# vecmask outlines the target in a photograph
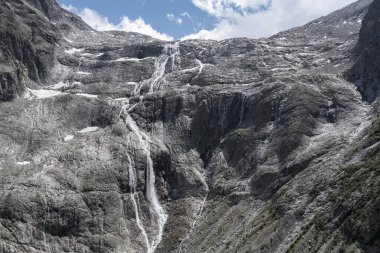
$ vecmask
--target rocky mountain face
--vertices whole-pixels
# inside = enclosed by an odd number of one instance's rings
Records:
[[[348,71],[348,79],[354,82],[358,85],[360,91],[366,101],[373,102],[380,94],[380,73],[379,69],[380,49],[380,2],[375,0],[372,4],[368,14],[364,19],[362,28],[360,32],[360,37],[359,42],[356,48],[357,61],[350,71]]]
[[[57,44],[63,34],[74,31],[68,25],[76,24],[83,29],[88,27],[77,17],[61,9],[55,1],[45,0],[30,0],[26,1],[16,0],[0,0],[0,47],[1,51],[0,58],[0,101],[8,101],[12,99],[17,98],[25,91],[26,86],[32,87],[40,84],[47,83],[50,77],[51,68],[54,64],[55,56],[58,45]],[[66,21],[69,24],[63,23],[60,21]]]
[[[1,39],[0,172],[0,252],[269,252],[380,252],[380,166],[379,162],[380,118],[376,71],[379,29],[377,17],[379,1],[362,0],[308,24],[265,39],[238,38],[221,41],[199,41],[163,42],[135,33],[94,31],[75,16],[63,10],[52,0],[0,0]]]

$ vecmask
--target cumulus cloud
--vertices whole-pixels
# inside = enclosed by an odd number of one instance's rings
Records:
[[[208,30],[203,29],[196,33],[186,36],[181,39],[214,39],[218,40],[236,37],[249,37],[253,38],[266,37],[287,29],[304,24],[326,14],[352,3],[357,0],[320,0],[316,1],[312,0],[192,0],[193,4],[210,15],[217,18],[218,22],[212,29]]]
[[[271,0],[192,0],[193,4],[202,10],[207,12],[207,13],[216,17],[236,17],[242,14],[245,15],[248,13],[253,12],[258,10],[262,7],[269,5],[271,2]]]
[[[63,8],[78,15],[89,25],[95,29],[99,31],[120,30],[120,31],[133,32],[144,34],[161,40],[165,40],[170,41],[174,38],[165,33],[161,33],[157,31],[149,24],[148,24],[140,17],[134,20],[132,20],[125,16],[120,19],[120,23],[116,24],[111,23],[108,18],[102,15],[94,10],[87,8],[80,9],[75,7],[71,5],[62,5]]]

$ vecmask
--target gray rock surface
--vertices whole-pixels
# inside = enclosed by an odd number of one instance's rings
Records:
[[[357,84],[364,100],[371,102],[375,101],[380,94],[380,78],[379,74],[380,44],[380,20],[379,16],[380,8],[380,2],[375,0],[372,4],[368,14],[363,21],[363,25],[360,31],[360,37],[359,42],[355,50],[356,61],[353,67],[346,73],[349,79]]]
[[[53,1],[2,1],[0,31],[4,36],[1,53],[0,164],[0,252],[293,252],[380,252],[379,192],[380,105],[374,96],[370,105],[365,102],[356,85],[344,79],[355,64],[372,65],[372,61],[362,62],[354,56],[357,48],[369,48],[363,27],[359,35],[362,20],[369,20],[376,12],[377,0],[368,10],[371,0],[362,0],[308,24],[265,39],[238,38],[221,41],[201,41],[163,42],[135,33],[93,31],[76,16],[63,10]],[[13,30],[8,28],[6,15],[15,17]]]
[[[54,64],[58,44],[64,34],[82,29],[90,29],[78,17],[64,10],[53,0],[28,0],[23,1],[1,0],[0,5],[0,47],[1,51],[0,58],[0,70],[1,80],[0,101],[8,101],[14,98],[21,96],[25,90],[26,85],[30,86],[47,83],[49,81],[51,73],[51,68]]]

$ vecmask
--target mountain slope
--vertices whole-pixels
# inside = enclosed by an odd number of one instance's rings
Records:
[[[0,109],[0,183],[0,248],[2,252],[350,252],[379,252],[378,147],[379,102],[365,103],[355,85],[345,80],[345,74],[354,64],[366,64],[355,58],[358,48],[367,48],[362,28],[359,36],[361,20],[369,20],[378,1],[362,0],[304,26],[292,29],[269,38],[256,40],[241,38],[218,41],[188,41],[167,43],[139,34],[119,32],[97,32],[88,27],[78,18],[61,9],[54,1],[19,1],[6,2],[2,15],[11,15],[17,10],[23,10],[17,17],[19,22],[12,32],[29,45],[4,43],[4,51],[12,61],[1,61],[11,75],[19,70],[21,78],[2,85],[4,97]],[[26,49],[28,53],[46,48],[48,53],[35,77],[31,74],[41,54],[26,60],[10,48]],[[30,40],[31,34],[52,34],[53,41]],[[25,26],[25,34],[19,30]]]

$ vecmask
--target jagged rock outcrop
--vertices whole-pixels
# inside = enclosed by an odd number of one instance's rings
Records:
[[[7,101],[20,96],[25,92],[27,86],[43,85],[49,82],[52,68],[55,64],[56,50],[63,35],[75,29],[90,29],[79,18],[72,14],[63,10],[54,0],[43,0],[17,1],[1,0],[0,5],[0,48],[1,52],[0,59],[0,71],[2,78],[0,96],[0,101]]]
[[[201,41],[163,42],[135,33],[94,31],[73,15],[63,10],[53,1],[5,1],[3,16],[19,10],[16,17],[20,22],[13,32],[23,44],[4,43],[3,51],[12,64],[4,64],[1,73],[2,100],[0,114],[0,252],[351,252],[379,252],[379,101],[366,105],[354,84],[346,81],[343,74],[352,67],[353,51],[358,41],[361,22],[370,18],[376,5],[369,0],[362,0],[308,24],[265,39],[238,38],[221,41]],[[29,40],[34,28],[39,36],[52,33],[52,43],[45,40]],[[40,60],[43,71],[32,71]],[[31,54],[47,49],[47,54]],[[23,28],[26,34],[16,34]]]
[[[380,19],[379,15],[380,9],[380,1],[375,0],[371,5],[368,14],[363,21],[362,27],[360,31],[359,41],[355,51],[357,58],[354,65],[347,73],[348,79],[357,84],[358,88],[362,95],[364,100],[372,103],[380,94],[380,71],[379,67],[380,51]]]

